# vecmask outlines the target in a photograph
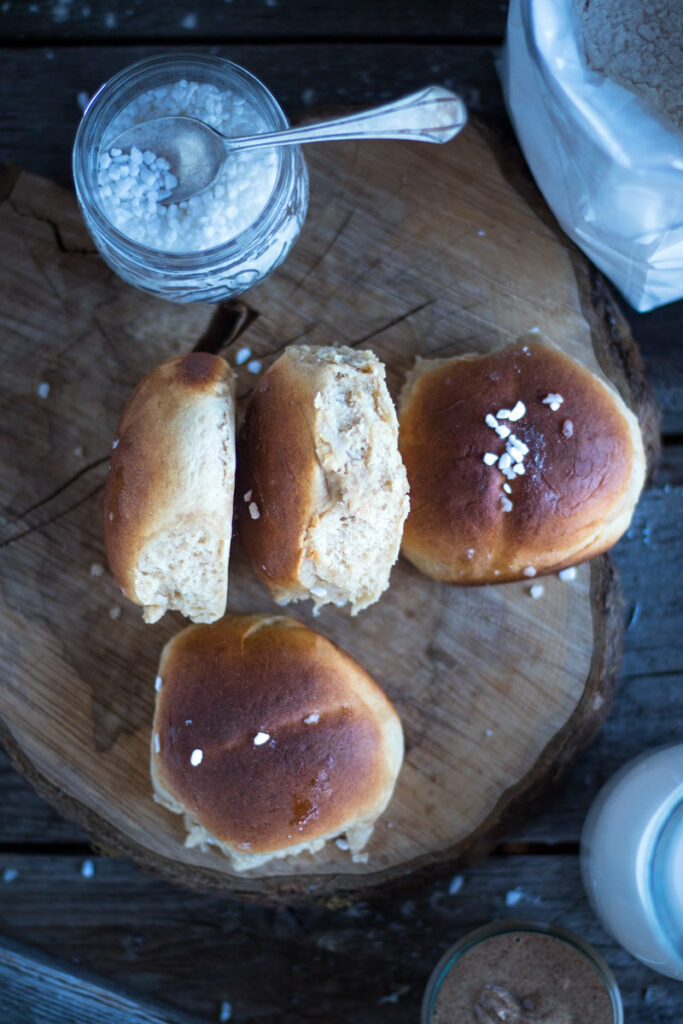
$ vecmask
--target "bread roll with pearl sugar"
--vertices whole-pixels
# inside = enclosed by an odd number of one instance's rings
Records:
[[[227,599],[227,572],[232,530],[232,513],[235,471],[235,431],[234,374],[226,362],[213,354],[198,352],[168,360],[154,369],[141,381],[122,412],[114,442],[104,498],[104,533],[107,556],[112,572],[128,598],[144,608],[143,617],[149,624],[157,621],[168,609],[175,609],[197,622],[212,622],[224,613]]]
[[[279,604],[312,598],[316,605],[350,603],[352,615],[376,601],[389,584],[390,569],[398,557],[401,532],[409,508],[406,475],[397,447],[397,417],[385,383],[385,368],[372,352],[347,348],[292,346],[266,371],[249,401],[239,447],[237,500],[240,537],[252,564]]]
[[[401,551],[418,569],[435,579],[448,583],[480,584],[523,579],[559,570],[608,550],[627,529],[644,482],[646,463],[639,423],[615,390],[581,365],[553,347],[525,340],[487,355],[471,355],[441,360],[418,360],[401,394],[399,446],[407,469],[413,506],[405,526]]]
[[[296,620],[282,616],[227,616],[215,624],[188,627],[168,642],[161,655],[151,749],[151,774],[157,800],[170,810],[185,815],[188,846],[216,845],[229,857],[235,870],[254,869],[275,858],[320,850],[327,840],[345,833],[352,856],[359,859],[376,821],[390,799],[403,758],[403,735],[397,712],[377,684],[351,657],[328,640]]]

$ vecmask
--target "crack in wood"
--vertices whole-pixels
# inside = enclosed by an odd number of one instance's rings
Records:
[[[109,460],[109,454],[91,462],[82,468],[48,494],[31,505],[23,511],[9,520],[10,524],[16,523],[27,516],[28,514],[49,503],[69,488],[74,483],[93,469],[96,468]]]
[[[193,352],[208,352],[217,355],[221,349],[226,348],[235,342],[261,315],[241,300],[230,300],[218,304],[206,329],[193,348]]]
[[[61,252],[89,256],[98,255],[96,247],[86,249],[77,247],[68,247],[64,240],[58,223],[47,217],[38,215],[35,211],[22,211],[14,200],[9,195],[6,200],[11,209],[20,217],[33,220],[48,225],[52,231],[57,249]]]
[[[429,299],[403,314],[389,321],[383,325],[364,336],[348,343],[350,347],[354,348],[380,335],[389,329],[396,326],[422,310],[436,302],[436,299]]]
[[[0,542],[0,549],[5,548],[13,544],[31,534],[42,530],[68,515],[87,501],[104,488],[104,483],[100,483],[83,497],[61,512],[56,515],[21,532]]]
[[[351,209],[335,232],[330,242],[301,280],[296,286],[291,294],[290,298],[292,298],[300,291],[311,276],[318,268],[342,236],[354,215],[355,211]]]

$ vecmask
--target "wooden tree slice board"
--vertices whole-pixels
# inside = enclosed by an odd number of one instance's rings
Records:
[[[609,376],[640,415],[649,441],[654,421],[636,349],[584,260],[560,238],[535,193],[513,162],[503,171],[485,134],[471,125],[453,144],[439,147],[394,143],[352,143],[308,148],[312,201],[303,234],[286,263],[241,304],[177,307],[125,287],[96,256],[70,194],[45,181],[8,168],[0,179],[0,335],[3,339],[2,576],[0,611],[4,668],[0,702],[3,741],[21,772],[67,815],[84,825],[99,844],[181,883],[265,901],[354,898],[420,872],[447,871],[481,854],[594,734],[607,711],[615,683],[621,632],[617,587],[608,557],[580,567],[575,582],[546,578],[543,599],[531,600],[527,583],[478,588],[451,588],[432,582],[401,560],[381,601],[352,620],[344,609],[325,610],[314,620],[305,605],[290,611],[349,651],[387,689],[404,722],[407,755],[391,804],[374,831],[367,863],[355,863],[332,842],[318,855],[278,860],[252,873],[234,873],[220,853],[185,849],[182,821],[153,802],[148,763],[156,668],[162,644],[185,623],[176,613],[145,627],[138,608],[126,603],[105,566],[99,509],[108,453],[120,410],[137,381],[160,360],[200,345],[216,349],[228,334],[227,356],[246,344],[265,366],[290,342],[370,346],[386,363],[393,395],[416,355],[486,351],[535,330],[595,370]],[[275,609],[235,543],[230,569],[230,608],[237,612]],[[256,378],[241,366],[240,395],[247,395]]]

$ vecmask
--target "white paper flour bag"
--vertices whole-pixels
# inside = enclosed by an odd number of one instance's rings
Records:
[[[509,114],[531,171],[563,229],[620,290],[637,311],[645,311],[683,297],[683,91],[680,86],[683,69],[683,0],[549,0],[511,0],[501,74]],[[609,28],[601,32],[601,18]]]

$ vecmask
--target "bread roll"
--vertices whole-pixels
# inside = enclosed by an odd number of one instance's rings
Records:
[[[234,375],[226,362],[217,356],[199,352],[167,360],[143,378],[123,410],[114,441],[104,500],[104,531],[106,550],[111,570],[128,598],[143,607],[145,622],[156,622],[169,609],[176,609],[197,622],[212,622],[224,613],[227,599],[227,570],[231,538],[235,464]]]
[[[228,616],[213,625],[188,627],[167,643],[161,656],[152,740],[151,773],[157,800],[172,811],[185,814],[188,846],[218,845],[238,871],[256,867],[274,858],[319,850],[328,839],[345,832],[351,852],[356,858],[389,800],[402,762],[403,740],[400,721],[391,703],[368,674],[331,642],[290,617]]]
[[[352,615],[377,600],[388,585],[390,570],[398,555],[402,528],[408,509],[406,474],[397,449],[397,419],[386,387],[384,366],[372,352],[344,348],[292,346],[266,371],[249,401],[239,447],[237,500],[240,537],[253,565],[279,604],[311,598],[317,607],[330,602],[340,605],[350,602]]]
[[[402,546],[403,555],[428,576],[448,583],[479,584],[515,580],[553,572],[608,550],[627,528],[644,481],[645,459],[639,424],[615,390],[582,366],[554,348],[522,339],[519,343],[489,354],[441,360],[418,360],[401,394],[399,443],[411,486],[412,510],[405,525]]]

